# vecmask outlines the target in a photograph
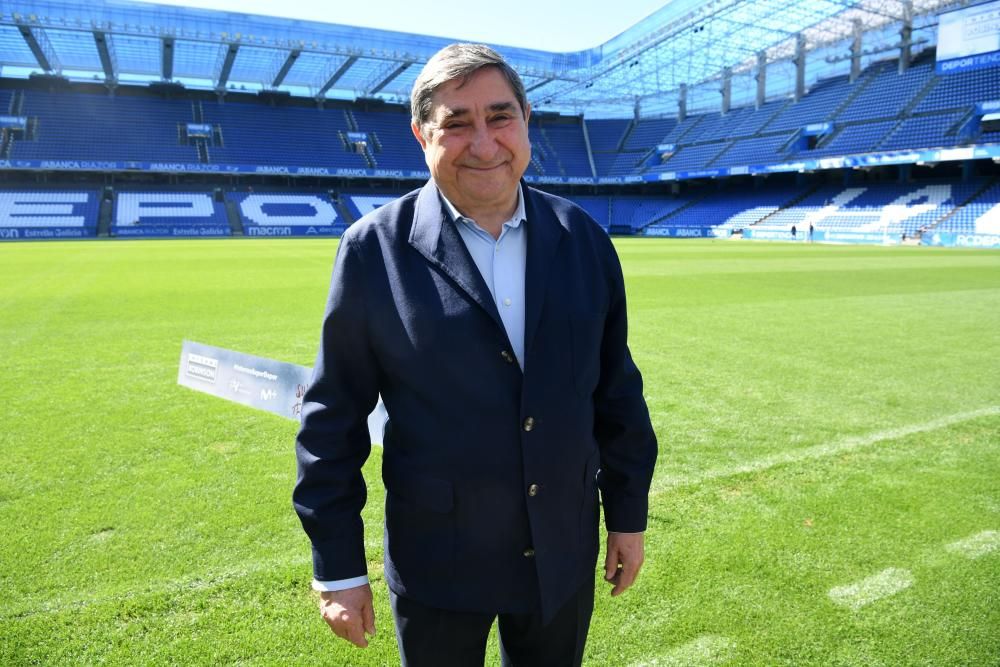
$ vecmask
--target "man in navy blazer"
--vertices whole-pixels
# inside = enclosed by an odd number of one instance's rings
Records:
[[[305,397],[296,451],[300,470],[293,502],[313,546],[314,587],[321,590],[321,614],[336,634],[364,648],[375,626],[360,512],[367,498],[361,470],[371,448],[366,419],[381,395],[389,416],[384,428],[382,478],[386,489],[384,564],[403,665],[482,665],[489,628],[498,619],[502,658],[508,665],[580,665],[593,607],[600,499],[608,532],[605,576],[617,596],[632,584],[642,564],[648,492],[658,448],[642,393],[642,380],[627,347],[625,290],[619,260],[607,235],[584,211],[566,200],[534,190],[520,180],[530,160],[527,124],[530,112],[521,80],[502,58],[486,46],[462,44],[446,47],[429,61],[413,86],[412,127],[432,174],[432,181],[354,223],[340,240],[312,384]]]

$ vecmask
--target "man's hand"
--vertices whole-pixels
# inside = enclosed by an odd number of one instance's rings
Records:
[[[624,533],[608,532],[605,566],[605,580],[614,584],[611,595],[618,596],[630,587],[634,582],[644,561],[644,533]]]
[[[368,646],[368,641],[365,635],[374,636],[376,632],[372,592],[369,584],[340,591],[322,592],[320,596],[320,607],[321,615],[335,634],[359,647],[364,648]]]

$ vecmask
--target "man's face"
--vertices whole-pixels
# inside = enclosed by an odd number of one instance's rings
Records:
[[[496,67],[483,67],[466,80],[450,81],[440,86],[433,95],[430,119],[421,127],[413,124],[412,131],[424,150],[426,162],[435,181],[445,196],[464,214],[473,217],[483,212],[508,212],[516,203],[517,185],[530,160],[530,146],[527,127],[528,110],[522,110],[505,76]]]

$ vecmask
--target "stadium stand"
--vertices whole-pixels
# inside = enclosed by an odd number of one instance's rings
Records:
[[[619,146],[623,144],[634,126],[632,121],[621,119],[598,119],[585,121],[597,175],[602,178],[611,175],[622,175],[632,173],[644,154],[649,152],[650,145],[642,146],[637,150],[619,152]]]
[[[284,192],[227,192],[225,196],[227,204],[231,204],[239,216],[243,234],[249,237],[298,236],[320,235],[337,236],[345,231],[349,223],[338,213],[336,205],[326,193]]]
[[[426,170],[423,154],[414,138],[410,129],[410,116],[405,109],[398,111],[375,111],[358,109],[353,111],[353,116],[356,120],[358,130],[368,132],[374,140],[374,161],[377,168],[399,170]]]
[[[648,168],[649,173],[774,163],[792,159],[862,154],[878,150],[908,150],[916,148],[941,148],[962,144],[959,132],[974,103],[1000,98],[1000,88],[995,71],[990,77],[974,71],[959,82],[935,74],[927,58],[901,75],[894,61],[874,64],[853,84],[845,76],[819,82],[800,102],[772,102],[755,110],[751,108],[736,109],[728,114],[706,114],[690,117],[663,138],[663,143],[676,143],[674,154],[664,161],[654,161]],[[808,124],[832,122],[832,130],[811,147],[797,140],[801,129]],[[967,92],[963,101],[951,101],[951,110],[942,113],[934,94],[939,85]],[[1000,136],[1000,132],[982,133],[981,140]],[[616,165],[614,161],[602,159],[601,166]]]
[[[794,225],[801,230],[807,229],[811,223],[816,229],[852,233],[879,233],[895,236],[911,236],[930,227],[968,201],[983,186],[981,182],[966,183],[892,184],[873,184],[848,187],[832,186],[821,187],[794,205],[777,212],[754,225],[755,229],[786,230]]]
[[[957,127],[959,122],[966,114],[962,111],[957,111],[909,118],[899,123],[878,147],[885,150],[905,150],[917,148],[940,148],[954,146],[958,140]]]
[[[650,151],[643,152],[645,153],[631,152],[614,154],[613,159],[608,170],[604,175],[611,176],[626,176],[635,173],[645,157]]]
[[[705,116],[696,115],[694,116],[689,116],[683,121],[677,122],[673,127],[662,139],[660,143],[680,143],[697,125]]]
[[[652,225],[647,231],[650,235],[660,235],[659,229],[699,229],[712,228],[727,230],[741,229],[755,223],[776,211],[802,194],[799,188],[771,188],[753,190],[736,189],[711,192],[697,199],[683,202],[688,205],[679,207],[673,212]],[[712,235],[704,232],[705,236]]]
[[[661,119],[643,119],[636,123],[629,135],[624,147],[626,151],[645,151],[658,144],[667,142],[667,138],[678,123],[674,118],[663,118]]]
[[[675,198],[639,196],[619,196],[611,198],[610,209],[609,229],[611,233],[632,234],[658,221],[687,203],[685,200]]]
[[[847,107],[836,116],[836,122],[842,122],[863,120],[868,121],[899,116],[912,101],[915,95],[930,84],[933,68],[931,63],[925,63],[911,68],[903,74],[898,73],[894,61],[873,66],[867,74],[867,79],[859,88],[858,93]]]
[[[773,136],[757,137],[733,142],[712,164],[711,166],[722,167],[746,165],[767,164],[775,162],[781,155],[781,149],[789,141],[785,135],[771,135]]]
[[[599,153],[616,152],[626,132],[631,126],[631,121],[623,119],[586,119],[585,121],[592,150],[594,151],[595,155]],[[639,148],[644,151],[652,143]]]
[[[933,77],[933,86],[914,108],[914,113],[952,109],[967,108],[979,102],[1000,99],[1000,76],[996,67],[938,76]]]
[[[556,159],[560,166],[560,175],[568,177],[584,177],[589,178],[593,176],[582,128],[578,121],[571,124],[563,123],[544,123],[539,126],[539,134],[548,150]]]
[[[35,119],[34,139],[13,141],[11,156],[21,159],[110,161],[178,161],[195,163],[199,161],[197,148],[180,142],[177,127],[192,121],[191,102],[138,96],[116,96],[31,90],[24,93],[23,114]]]
[[[695,170],[702,169],[709,165],[720,153],[728,147],[727,142],[712,142],[714,143],[686,146],[682,146],[665,161],[649,169],[653,172],[660,171]]]
[[[801,150],[796,152],[800,157],[807,152],[810,157],[837,155],[848,155],[869,152],[876,148],[897,125],[897,121],[893,120],[870,122],[845,126],[834,132],[828,141],[824,142],[820,147],[812,150]]]
[[[765,186],[754,189],[732,187],[674,197],[571,195],[607,232],[656,236],[726,236],[740,230],[788,231],[793,224],[804,233],[811,223],[817,230],[841,234],[844,240],[852,234],[874,234],[895,238],[919,233],[1000,234],[1000,182],[979,179],[970,182],[946,181],[917,184],[872,183],[849,186]],[[396,197],[398,192],[380,194],[343,192],[333,199],[325,192],[226,192],[226,206],[232,205],[239,222],[236,228],[226,222],[226,210],[207,192],[125,191],[117,193],[111,235],[125,237],[176,237],[225,236],[237,228],[248,237],[338,235],[353,221]],[[97,191],[25,190],[0,192],[0,238],[76,238],[96,236],[101,198]]]
[[[319,109],[289,106],[270,107],[236,102],[203,103],[204,121],[218,128],[221,140],[209,147],[210,161],[223,164],[248,165],[296,165],[318,167],[366,168],[370,166],[363,154],[351,150],[347,141],[347,134],[350,130],[345,113],[339,109]]]
[[[955,210],[952,215],[948,216],[930,231],[937,232],[945,232],[969,234],[1000,235],[1000,183],[995,183],[985,189],[965,205]]]
[[[836,111],[849,96],[851,87],[847,76],[841,76],[818,82],[799,102],[787,102],[769,121],[761,130],[769,132],[796,130],[808,124],[830,120]],[[867,84],[867,79],[860,79],[855,85]]]
[[[344,204],[352,222],[358,219],[377,208],[390,202],[403,192],[395,194],[386,194],[378,195],[354,193],[341,193],[341,199]]]
[[[774,100],[759,107],[738,107],[727,113],[690,114],[682,123],[673,118],[589,120],[543,113],[533,115],[529,130],[534,152],[529,175],[562,178],[612,177],[771,164],[797,159],[861,154],[879,150],[952,147],[975,139],[998,140],[1000,131],[984,132],[978,137],[961,136],[976,103],[1000,98],[997,68],[945,76],[936,74],[926,56],[903,74],[898,73],[895,61],[874,63],[853,83],[843,76],[818,82],[800,101]],[[20,111],[34,123],[31,138],[14,136],[7,144],[8,157],[19,159],[170,162],[269,167],[290,166],[346,170],[379,169],[405,173],[426,171],[421,151],[410,134],[406,107],[338,104],[327,108],[243,101],[180,100],[140,94],[106,96],[90,93],[28,89],[19,91],[4,90],[0,102],[10,110],[17,96]],[[805,125],[828,122],[831,128],[810,145],[800,139]],[[188,122],[211,126],[211,137],[188,138],[183,131]],[[663,160],[653,151],[661,144],[673,144],[674,152]]]
[[[567,197],[580,206],[606,231],[610,230],[611,218],[611,198],[606,196],[578,196]]]
[[[533,113],[528,129],[533,151],[527,175],[533,182],[576,200],[611,234],[725,236],[741,230],[774,231],[809,227],[845,235],[995,234],[999,193],[987,176],[997,170],[992,164],[978,176],[974,169],[911,180],[912,164],[900,168],[894,179],[846,176],[849,164],[866,168],[872,154],[960,148],[1000,143],[1000,128],[980,124],[985,104],[1000,102],[1000,67],[944,75],[935,71],[932,51],[925,51],[906,69],[895,60],[872,61],[854,81],[843,75],[817,81],[798,101],[786,97],[728,111],[690,112],[682,122],[674,116],[600,119],[546,112]],[[3,127],[0,160],[43,161],[34,168],[101,169],[102,163],[161,172],[159,185],[123,184],[102,195],[94,187],[39,190],[16,184],[1,186],[0,236],[25,238],[24,233],[72,236],[335,235],[369,211],[416,185],[426,172],[423,154],[410,133],[407,106],[371,99],[323,104],[231,92],[226,97],[130,89],[114,94],[98,94],[93,86],[13,84],[0,79],[0,107],[11,116]],[[237,180],[216,197],[220,177],[187,187],[163,173],[189,172],[192,165],[208,173],[277,175],[254,191]],[[795,177],[796,165],[816,158],[842,160],[845,184],[817,176]],[[787,173],[784,179],[731,182],[708,190],[703,179],[757,172],[772,168]],[[273,180],[284,175],[343,178],[332,183]],[[364,192],[351,178],[385,178]],[[620,188],[641,180],[643,195]],[[677,181],[670,195],[656,182]]]
[[[35,190],[1,190],[0,195],[0,239],[83,238],[96,236],[101,195],[95,191]]]
[[[779,100],[766,103],[754,112],[745,114],[742,120],[731,127],[730,135],[736,137],[752,137],[761,133],[776,116],[791,103],[787,100]],[[774,132],[774,128],[767,131]]]
[[[232,232],[224,207],[208,192],[125,191],[117,194],[114,207],[114,219],[110,235],[122,237],[196,237],[229,236]]]
[[[711,113],[703,115],[701,121],[684,136],[683,143],[696,143],[718,141],[731,138],[735,136],[741,136],[733,130],[740,125],[750,116],[754,114],[755,110],[751,108],[738,108],[724,114],[720,113]]]

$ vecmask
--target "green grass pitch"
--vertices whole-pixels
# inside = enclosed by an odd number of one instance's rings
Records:
[[[628,283],[631,347],[645,378],[647,399],[662,447],[651,500],[646,566],[634,590],[613,600],[601,582],[586,665],[1000,665],[1000,252],[637,239],[617,241]],[[391,665],[397,662],[387,595],[380,573],[382,490],[375,485],[365,514],[379,630],[372,647],[362,652],[336,640],[318,617],[305,538],[291,509],[295,423],[176,386],[180,342],[184,338],[310,366],[313,361],[336,240],[197,240],[0,244],[0,665],[132,664]],[[364,473],[377,481],[381,452],[375,449]]]

